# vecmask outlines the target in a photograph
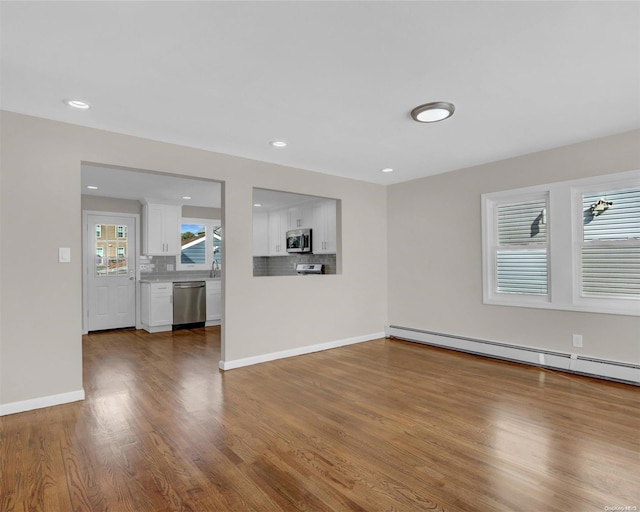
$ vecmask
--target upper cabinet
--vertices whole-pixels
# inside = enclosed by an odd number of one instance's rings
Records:
[[[288,229],[288,214],[287,210],[278,210],[269,212],[268,218],[269,234],[268,232],[269,246],[269,256],[285,256],[288,254],[286,250],[286,232]]]
[[[287,212],[288,220],[288,229],[290,230],[302,228],[308,228],[312,227],[313,217],[313,209],[311,203],[303,203],[303,204],[288,208]]]
[[[148,203],[143,204],[142,219],[142,254],[152,256],[163,256],[178,255],[180,251],[180,242],[179,238],[181,213],[181,207],[176,205],[167,205],[161,204]]]
[[[315,254],[335,254],[337,250],[336,231],[336,200],[326,199],[328,200],[319,200],[313,203],[312,246],[312,252]]]

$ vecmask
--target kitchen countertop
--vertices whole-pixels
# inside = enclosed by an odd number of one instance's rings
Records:
[[[177,278],[173,277],[146,277],[139,280],[140,283],[167,283],[180,282],[203,281],[219,281],[222,279],[219,277],[212,278],[210,277],[181,277]]]

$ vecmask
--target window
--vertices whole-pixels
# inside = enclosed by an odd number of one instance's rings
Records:
[[[95,224],[96,247],[95,274],[98,277],[106,277],[124,275],[128,274],[128,269],[127,248],[128,244],[127,238],[127,226],[123,225],[107,224]]]
[[[534,302],[547,301],[549,292],[548,279],[549,274],[548,265],[549,246],[547,232],[548,193],[544,192],[514,194],[498,197],[487,204],[488,212],[491,222],[487,243],[487,259],[488,269],[487,276],[491,278],[490,295],[493,300],[516,300],[525,304]]]
[[[204,219],[182,218],[180,234],[181,238],[181,250],[180,255],[177,260],[177,269],[182,270],[205,270],[220,271],[222,262],[221,258],[222,228],[219,220]]]
[[[537,200],[510,204],[497,205],[497,239],[495,259],[496,271],[496,288],[498,293],[517,293],[543,295],[548,294],[547,247],[546,224],[546,197]]]
[[[482,195],[483,259],[483,297],[486,304],[557,309],[631,315],[640,315],[640,170]]]
[[[640,187],[586,193],[582,194],[582,209],[583,226],[580,244],[581,281],[581,297],[640,298]]]

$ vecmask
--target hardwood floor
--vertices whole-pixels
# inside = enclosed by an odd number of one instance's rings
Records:
[[[85,401],[0,418],[0,511],[109,511],[113,512],[206,511],[553,511],[574,512],[612,510],[617,506],[640,511],[640,388],[497,361],[394,340],[380,340],[224,372],[217,370],[220,346],[219,327],[157,334],[135,331],[92,334],[84,337]]]

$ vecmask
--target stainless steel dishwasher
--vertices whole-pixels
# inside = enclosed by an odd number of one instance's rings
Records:
[[[193,281],[189,282],[173,282],[173,329],[189,326],[204,326],[206,318],[206,283],[203,281]]]

